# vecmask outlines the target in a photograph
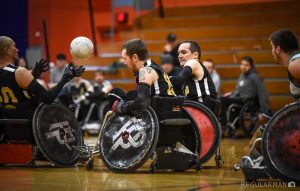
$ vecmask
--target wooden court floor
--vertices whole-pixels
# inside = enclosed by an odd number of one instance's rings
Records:
[[[221,140],[222,152],[222,156],[225,162],[224,168],[219,169],[215,168],[215,163],[213,159],[206,163],[201,171],[190,170],[185,172],[169,172],[165,171],[157,172],[153,174],[148,171],[150,163],[148,162],[137,172],[133,174],[121,174],[108,171],[102,163],[100,159],[95,159],[95,168],[91,171],[86,170],[85,166],[80,164],[73,168],[55,168],[48,165],[44,165],[36,168],[22,167],[0,167],[0,191],[15,191],[19,190],[26,191],[56,191],[60,190],[69,191],[75,191],[79,190],[83,191],[116,190],[170,190],[174,191],[181,190],[187,190],[191,191],[196,190],[206,191],[217,190],[228,190],[232,191],[239,190],[286,190],[291,191],[300,189],[285,187],[284,183],[273,180],[269,180],[260,184],[245,184],[243,175],[241,171],[234,171],[233,166],[245,154],[244,147],[249,143],[248,139],[235,140],[227,139]],[[94,142],[95,138],[88,138],[89,142]]]

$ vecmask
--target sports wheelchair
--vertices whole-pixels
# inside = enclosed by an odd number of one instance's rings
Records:
[[[153,97],[151,105],[147,109],[127,114],[120,114],[111,111],[107,113],[100,131],[95,147],[89,147],[85,146],[78,148],[81,152],[83,156],[88,154],[89,158],[87,164],[87,168],[92,170],[93,164],[94,156],[100,153],[100,157],[107,168],[115,172],[131,172],[140,168],[149,158],[153,159],[150,169],[153,172],[159,169],[171,169],[177,171],[183,171],[194,166],[198,171],[203,163],[207,162],[214,154],[217,167],[224,165],[220,155],[220,148],[219,146],[221,134],[221,130],[214,113],[204,105],[196,102],[184,100],[184,97]]]
[[[255,128],[255,124],[256,124],[258,120],[259,108],[259,103],[254,99],[245,99],[241,101],[243,102],[241,103],[234,103],[229,106],[227,111],[226,112],[226,119],[227,123],[226,127],[229,131],[234,133],[236,129],[240,128],[245,134],[245,136],[250,137],[253,132]],[[233,138],[235,138],[235,136],[233,133]],[[225,130],[224,128],[223,131]]]
[[[81,132],[79,128],[78,123],[73,113],[63,105],[58,103],[53,103],[49,105],[40,104],[36,109],[32,120],[26,119],[0,119],[1,142],[0,145],[0,164],[25,164],[34,167],[37,160],[46,160],[59,167],[68,167],[73,166],[80,160],[80,152],[75,147],[81,146],[83,142]]]
[[[281,109],[271,117],[268,122],[262,130],[263,132],[262,137],[255,140],[253,146],[249,155],[242,158],[240,164],[235,167],[241,167],[245,176],[245,181],[256,181],[257,179],[276,178],[286,181],[291,181],[300,182],[300,111],[300,102],[295,102]]]
[[[87,112],[83,114],[85,115],[83,117],[79,123],[80,128],[84,131],[86,131],[91,134],[98,134],[100,130],[101,125],[104,119],[105,115],[110,109],[108,100],[104,100],[100,102],[99,103],[87,101],[89,102]],[[80,111],[83,105],[85,108],[86,106],[84,102],[88,100],[79,100],[74,104],[75,110],[74,108],[75,117],[78,119]]]

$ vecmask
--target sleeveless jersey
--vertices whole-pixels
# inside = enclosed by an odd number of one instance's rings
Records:
[[[215,86],[209,73],[203,64],[200,63],[204,71],[204,75],[202,79],[200,80],[193,79],[191,76],[189,79],[188,79],[183,87],[183,92],[186,97],[187,95],[187,99],[197,101],[203,103],[203,101],[206,96],[209,96],[216,99],[217,95],[215,87]]]
[[[296,99],[300,98],[300,85],[295,83],[295,78],[288,72],[289,81],[291,94],[296,98],[298,98]],[[299,59],[300,57],[300,52],[296,52],[291,58],[289,62],[291,62],[295,60],[295,59]]]
[[[17,109],[18,106],[22,105],[27,102],[31,99],[31,94],[28,93],[28,91],[23,89],[17,84],[15,76],[15,72],[18,67],[11,64],[10,64],[5,67],[0,69],[0,102],[2,106],[6,109]]]
[[[176,96],[175,91],[174,93],[173,87],[169,79],[169,76],[164,72],[162,68],[161,68],[157,65],[149,60],[146,63],[145,61],[144,67],[149,67],[153,68],[156,72],[158,76],[158,80],[154,82],[155,83],[151,85],[151,96]],[[137,73],[136,83],[139,84],[139,77]]]

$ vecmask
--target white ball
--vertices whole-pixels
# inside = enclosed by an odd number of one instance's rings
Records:
[[[76,58],[83,59],[87,58],[91,56],[94,50],[94,46],[92,42],[89,38],[81,36],[79,36],[72,40],[72,41],[70,45],[70,51],[73,57]]]

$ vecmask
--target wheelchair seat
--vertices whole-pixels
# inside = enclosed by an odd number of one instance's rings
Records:
[[[27,143],[31,143],[33,142],[33,138],[31,129],[31,125],[32,121],[28,119],[0,119],[0,132],[3,136],[2,140],[0,140],[0,142],[12,143],[17,142]]]
[[[31,122],[31,120],[27,119],[0,119],[0,124],[4,125],[11,124],[27,124]]]
[[[31,120],[27,119],[0,119],[0,164],[28,164],[32,159],[32,141],[33,137],[31,132]]]
[[[177,126],[190,125],[191,123],[192,122],[188,119],[166,119],[161,121],[160,120],[160,124],[168,126],[175,125],[173,126]]]
[[[5,164],[27,164],[33,162],[36,158],[36,156],[40,151],[43,159],[45,157],[46,159],[57,166],[63,167],[72,166],[79,160],[79,152],[72,147],[82,145],[82,140],[81,131],[78,127],[78,123],[72,112],[67,108],[61,104],[57,103],[53,103],[49,105],[40,104],[35,111],[32,121],[27,119],[1,119],[0,122],[1,127],[0,129],[4,134],[4,141],[0,146],[0,163]],[[18,134],[22,134],[22,130],[26,132],[26,134],[21,136]],[[10,157],[6,156],[10,153]]]
[[[155,112],[159,120],[159,124],[161,125],[160,129],[161,128],[165,127],[191,125],[191,121],[185,117],[183,115],[183,109],[184,97],[180,96],[176,97],[153,97],[152,100],[151,105]]]
[[[173,97],[162,97],[154,96],[151,100],[151,106],[154,110],[160,122],[166,119],[180,119],[184,118],[182,113],[183,109],[184,98],[183,96]]]

